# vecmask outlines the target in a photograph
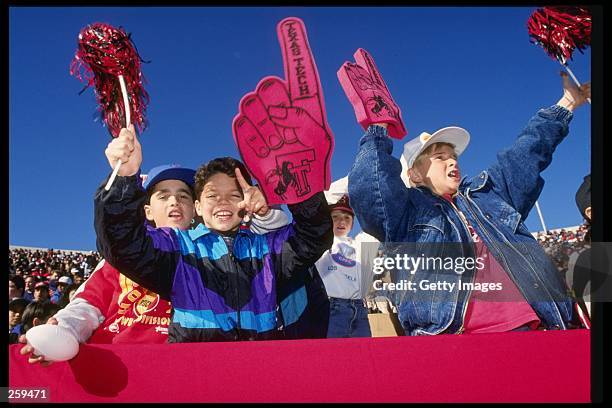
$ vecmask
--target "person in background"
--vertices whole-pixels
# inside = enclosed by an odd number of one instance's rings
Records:
[[[21,333],[21,329],[23,313],[27,306],[29,302],[22,298],[16,298],[9,302],[9,313],[8,317],[9,327],[9,344],[13,344],[18,342],[18,338]]]
[[[61,309],[64,309],[73,299],[75,295],[75,294],[79,287],[75,284],[70,284],[64,288],[57,304],[59,305]]]
[[[34,287],[36,283],[36,279],[32,276],[28,276],[26,277],[25,278],[25,289],[24,293],[23,298],[30,302],[34,300]]]
[[[80,286],[84,281],[84,273],[80,270],[77,268],[72,268],[71,272],[72,278],[73,283]]]
[[[331,248],[325,252],[316,263],[316,268],[320,271],[330,302],[330,311],[327,338],[348,337],[371,337],[366,297],[372,288],[373,274],[370,260],[376,256],[378,249],[377,241],[372,237],[362,232],[354,239],[348,236],[353,227],[354,213],[350,205],[347,193],[348,187],[348,178],[344,177],[332,183],[329,190],[325,192],[333,223],[334,242]],[[367,259],[366,264],[362,264],[362,259]]]
[[[576,204],[585,221],[586,232],[584,236],[583,248],[571,254],[569,258],[566,276],[566,281],[571,294],[581,308],[581,312],[590,319],[592,312],[592,295],[596,290],[600,290],[606,280],[605,268],[598,268],[593,266],[601,263],[601,254],[596,262],[593,258],[593,248],[591,244],[591,177],[590,174],[586,176],[576,192],[575,197]]]
[[[71,278],[66,276],[61,276],[57,281],[57,288],[56,290],[51,297],[50,300],[53,303],[58,304],[63,292],[68,285],[72,285],[73,283],[72,279]]]
[[[46,323],[48,319],[60,310],[59,306],[48,301],[35,301],[27,305],[22,316],[21,335],[25,334],[30,328]]]
[[[49,285],[47,281],[42,281],[35,284],[34,297],[34,301],[41,302],[49,301],[50,299],[50,294]]]
[[[14,299],[23,297],[25,289],[25,282],[22,276],[9,276],[8,298],[9,302]]]

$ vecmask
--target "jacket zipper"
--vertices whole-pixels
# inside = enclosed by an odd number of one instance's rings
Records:
[[[233,249],[236,244],[236,240],[238,237],[238,233],[234,239],[231,253],[230,249],[223,237],[220,237],[223,242],[227,247],[231,265],[230,267],[235,274],[235,284],[236,304],[240,305],[239,294],[239,289],[238,285],[239,283],[237,267],[236,269],[235,266],[236,259],[233,253]],[[237,340],[241,340],[241,324],[240,307],[238,306],[237,311],[236,309],[237,315],[237,328],[236,326],[237,334]]]
[[[460,334],[463,329],[463,320],[472,291],[470,290],[466,299],[464,307],[462,311],[462,323],[459,329],[453,334]],[[448,324],[441,329],[433,333],[422,332],[417,329],[417,331],[421,332],[428,335],[436,335],[445,331],[452,324],[454,320],[453,321],[454,314],[456,310],[456,305],[453,311],[453,316],[450,320]],[[458,218],[460,219],[464,226],[469,236],[469,229],[465,223],[462,219],[460,214],[458,213],[458,209],[451,203],[452,207],[457,211]],[[453,221],[450,218],[449,221],[453,226],[457,233],[460,238],[461,236],[457,227]],[[459,295],[459,290],[457,293],[457,298]],[[474,278],[473,276],[471,283],[473,282]],[[438,205],[442,204],[435,204]]]
[[[500,234],[506,243],[524,260],[540,283],[551,299],[552,297],[546,287],[537,274],[529,261],[524,257],[522,253],[515,248],[506,238],[500,231]],[[472,214],[487,236],[491,241],[492,245],[494,245],[494,242],[486,231],[484,227],[480,222],[477,217],[475,213],[471,210],[470,206],[466,206]],[[553,301],[554,306],[560,322],[562,327],[565,329],[567,329],[558,309],[555,302]],[[518,284],[514,281],[513,277],[509,272],[507,272],[525,299],[527,299],[523,291]],[[503,253],[500,249],[496,247],[499,251],[503,259],[505,265],[507,269],[506,271],[509,271],[510,269]],[[470,199],[466,195],[465,197],[467,201],[472,203],[476,207],[483,217],[486,220],[479,207]],[[498,229],[488,220],[486,221],[496,230]]]
[[[473,291],[470,289],[467,297],[464,304],[461,315],[461,325],[455,334],[461,334],[464,330],[465,314],[466,314],[470,299]],[[456,212],[460,220],[464,226],[473,244],[473,239],[469,231],[469,228],[466,221],[460,211],[455,205],[451,200],[450,204]],[[476,273],[475,271],[470,282],[471,284],[475,281]],[[477,255],[475,247],[474,250],[474,254]],[[469,286],[472,287],[473,285]]]

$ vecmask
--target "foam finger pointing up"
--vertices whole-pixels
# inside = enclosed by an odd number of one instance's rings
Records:
[[[299,106],[308,109],[310,114],[320,123],[322,123],[323,115],[323,104],[320,84],[317,69],[310,49],[304,24],[299,18],[291,17],[282,20],[277,27],[277,32],[282,51],[285,76],[289,89],[289,95],[294,106]],[[300,100],[306,100],[306,105],[299,103]],[[315,96],[317,101],[311,101]]]

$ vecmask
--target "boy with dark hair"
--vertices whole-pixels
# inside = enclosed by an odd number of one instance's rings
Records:
[[[49,282],[45,280],[46,281],[41,281],[35,284],[34,295],[34,300],[40,302],[49,301],[51,296],[49,286]]]
[[[9,302],[9,307],[8,305],[9,313],[9,344],[17,343],[18,338],[21,333],[21,328],[23,319],[23,315],[26,308],[29,302],[22,298],[15,298]]]
[[[45,324],[50,317],[60,310],[59,306],[47,300],[48,301],[35,301],[29,304],[25,309],[22,317],[21,334],[25,334],[30,329],[41,324]]]
[[[168,327],[171,315],[171,304],[156,293],[144,288],[124,275],[108,262],[102,259],[86,282],[79,287],[72,301],[64,300],[67,305],[48,321],[49,324],[59,324],[68,328],[79,343],[102,344],[156,344],[168,342]],[[147,228],[174,228],[186,231],[193,225],[195,213],[194,204],[194,181],[195,171],[175,164],[157,166],[151,169],[147,175],[141,176],[142,186],[146,193],[146,199],[143,207]],[[269,229],[275,229],[287,225],[288,217],[281,210],[271,210],[264,216],[253,217],[250,228],[257,233]],[[43,356],[29,355],[28,362],[48,365]],[[33,348],[25,345],[21,351],[22,355],[30,354]],[[70,291],[70,286],[63,291]]]
[[[307,273],[309,268],[332,243],[331,222],[324,196],[320,193],[303,202],[289,206],[294,219],[292,224],[274,232],[259,236],[240,226],[243,219],[254,214],[266,214],[269,208],[260,190],[250,185],[242,174],[240,162],[230,158],[215,159],[200,167],[196,174],[196,211],[205,221],[190,232],[164,228],[145,229],[143,223],[144,214],[139,210],[146,196],[137,180],[142,158],[141,148],[134,130],[122,129],[119,136],[111,142],[105,152],[111,166],[118,160],[123,161],[119,175],[108,193],[100,186],[95,196],[95,222],[99,250],[105,259],[135,281],[172,301],[173,311],[169,332],[169,342],[253,340],[278,338],[277,305],[276,285],[283,286],[283,281]]]
[[[283,280],[283,284],[276,287],[277,292],[279,329],[282,333],[282,338],[289,339],[312,338],[327,338],[327,331],[330,307],[329,302],[322,279],[316,267],[312,265],[307,272]],[[252,184],[251,177],[243,163],[231,157],[224,157],[211,160],[204,166],[200,167],[195,177],[195,192],[197,197],[201,196],[208,181],[217,174],[224,174],[230,177],[235,177],[235,168],[240,171],[248,185]],[[230,248],[232,240],[223,237]],[[255,206],[252,211],[256,214],[260,207]]]
[[[9,276],[9,289],[8,298],[9,302],[14,299],[24,297],[25,289],[25,282],[24,278],[18,275]]]

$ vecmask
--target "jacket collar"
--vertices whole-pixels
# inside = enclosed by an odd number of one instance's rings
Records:
[[[203,236],[214,232],[209,229],[205,225],[201,223],[194,229],[188,230],[188,234],[191,240],[194,241]],[[238,230],[237,235],[244,234],[249,235],[251,234],[250,229],[243,224],[241,224]]]
[[[478,176],[472,179],[470,183],[471,185],[470,190],[473,191],[477,191],[484,187],[486,184],[488,180],[488,172],[484,169]]]

